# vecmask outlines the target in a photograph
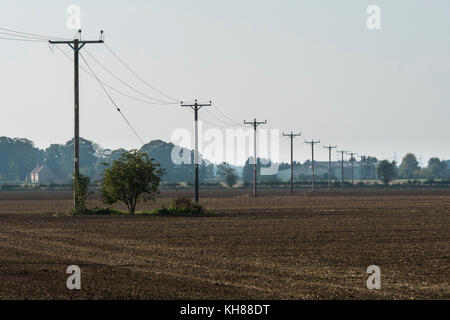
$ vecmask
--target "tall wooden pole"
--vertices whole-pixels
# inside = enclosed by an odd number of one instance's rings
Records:
[[[195,148],[194,155],[195,177],[195,202],[198,203],[199,201],[199,162],[198,139],[198,111],[203,107],[207,106],[211,106],[211,101],[207,103],[200,104],[196,99],[194,104],[183,104],[185,103],[181,102],[181,106],[184,107],[190,107],[194,112],[195,135]]]
[[[252,122],[244,121],[244,124],[251,125],[254,129],[254,165],[253,184],[253,196],[257,198],[257,127],[262,124],[267,124],[267,119],[263,122],[258,122],[255,118]]]
[[[289,134],[284,134],[283,132],[283,136],[288,137],[290,138],[291,148],[291,169],[290,176],[291,176],[290,180],[291,194],[294,194],[294,172],[293,153],[293,141],[295,137],[300,136],[301,136],[301,133],[295,134],[291,131],[291,133]]]
[[[344,181],[345,183],[344,176],[344,154],[345,154],[349,151],[347,151],[342,150],[337,152],[341,154],[341,186],[344,187]]]
[[[331,174],[331,153],[332,149],[337,148],[337,146],[333,146],[329,145],[330,146],[324,146],[325,149],[326,147],[329,151],[329,160],[328,177],[329,191],[332,191]]]
[[[305,141],[306,144],[311,144],[312,152],[312,191],[316,190],[315,189],[315,171],[314,154],[314,145],[320,143],[320,139],[319,141],[310,140],[312,141]]]
[[[79,152],[79,106],[80,108],[79,101],[79,53],[82,48],[87,44],[96,44],[103,43],[103,40],[87,41],[81,40],[81,30],[79,30],[79,35],[80,39],[76,39],[68,41],[49,41],[50,44],[67,44],[73,49],[74,53],[74,187],[74,207],[78,209],[79,203],[79,198],[77,184],[78,186],[79,172],[79,165],[80,161]],[[103,31],[101,31],[101,39],[103,36]]]

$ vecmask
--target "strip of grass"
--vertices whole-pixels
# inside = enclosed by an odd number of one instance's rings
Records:
[[[125,215],[129,214],[126,212],[109,208],[106,208],[97,207],[93,208],[86,208],[82,210],[71,209],[70,213],[71,215],[76,216],[88,216],[115,215]]]
[[[146,212],[136,212],[136,215],[165,215],[172,216],[176,215],[183,216],[197,216],[211,214],[211,212],[204,209],[200,204],[194,203],[188,198],[179,198],[173,200],[171,206],[167,207],[164,206],[161,208]],[[121,215],[128,215],[128,212],[121,211],[109,208],[104,208],[96,207],[94,208],[87,208],[80,210],[72,209],[70,213],[75,216],[82,216]]]

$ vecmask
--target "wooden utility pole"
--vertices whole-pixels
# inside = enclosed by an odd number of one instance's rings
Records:
[[[325,146],[323,147],[329,150],[329,165],[328,172],[329,170],[328,177],[329,191],[332,191],[331,174],[331,153],[332,149],[338,148],[336,147],[338,146],[334,146],[328,145],[330,146]]]
[[[290,138],[291,144],[291,176],[290,180],[291,190],[291,194],[294,194],[294,173],[293,154],[293,141],[295,137],[300,136],[301,136],[301,133],[294,134],[291,130],[291,133],[289,134],[284,134],[283,132],[283,136],[288,137]]]
[[[67,44],[73,49],[74,53],[74,187],[74,207],[78,209],[79,203],[79,197],[77,188],[79,176],[79,110],[79,53],[82,48],[87,44],[98,44],[103,43],[103,31],[101,31],[101,35],[100,40],[96,40],[90,41],[81,40],[81,30],[78,31],[79,39],[75,39],[70,41],[49,41],[50,44]]]
[[[312,191],[314,191],[315,187],[315,172],[314,155],[314,145],[320,143],[320,139],[319,141],[315,141],[313,140],[309,141],[309,142],[305,140],[306,145],[307,144],[311,144],[312,150]]]
[[[349,151],[340,150],[342,151],[336,151],[341,154],[341,175],[342,187],[344,187],[344,181],[345,183],[344,176],[344,154],[345,154]]]
[[[354,185],[354,163],[355,159],[354,156],[359,154],[351,152],[350,152],[348,153],[351,157],[350,158],[351,165],[352,179],[352,185]]]
[[[207,103],[200,104],[196,99],[194,104],[183,104],[185,103],[181,102],[181,106],[184,107],[190,107],[193,111],[194,109],[195,132],[195,150],[194,154],[195,176],[195,202],[198,203],[199,199],[199,162],[198,141],[198,112],[202,107],[211,106],[211,101]]]
[[[360,158],[360,182],[363,183],[363,179],[366,172],[365,168],[363,167],[366,167],[362,164],[365,162],[366,157],[361,155]]]
[[[256,118],[252,121],[244,121],[244,124],[249,125],[251,125],[254,129],[254,170],[253,193],[254,197],[257,197],[257,127],[262,124],[267,124],[267,119],[263,122],[258,122]]]

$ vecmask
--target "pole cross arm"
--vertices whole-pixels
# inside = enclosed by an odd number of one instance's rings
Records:
[[[248,125],[252,125],[254,127],[255,131],[256,129],[259,125],[266,124],[267,124],[267,120],[263,121],[258,121],[255,119],[252,121],[244,121],[244,124]]]
[[[196,99],[194,104],[186,104],[182,102],[181,103],[181,107],[189,107],[193,109],[194,111],[195,109],[199,110],[203,107],[207,107],[212,106],[212,101],[209,101],[209,103],[198,103]]]
[[[292,133],[288,134],[283,133],[282,135],[286,137],[289,137],[294,138],[302,135],[300,134],[302,133],[294,133],[290,132]]]

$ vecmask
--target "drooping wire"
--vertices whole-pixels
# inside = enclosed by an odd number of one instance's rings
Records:
[[[130,95],[119,90],[101,80],[100,80],[104,86],[109,88],[117,93],[136,101],[143,103],[158,106],[168,105],[166,104],[158,103],[141,99]],[[70,60],[73,61],[73,58],[71,57],[58,46],[55,46],[60,52]],[[92,73],[81,66],[79,67],[90,76],[95,79],[96,78]]]
[[[178,102],[170,102],[161,100],[148,95],[130,85],[117,76],[111,71],[106,67],[88,51],[85,48],[84,51],[103,69],[112,76],[119,81],[124,85],[135,92],[147,98],[163,104],[178,104]]]
[[[240,124],[230,117],[226,115],[216,103],[212,103],[213,107],[215,107],[217,111],[218,111],[233,124],[241,126],[240,125],[242,124]]]
[[[224,126],[226,127],[239,127],[243,126],[242,124],[228,123],[224,121],[216,116],[206,108],[203,110],[205,111],[212,117],[216,120],[222,123],[220,126],[226,125]]]
[[[20,35],[9,32],[6,32],[0,31],[0,33],[2,36],[6,36],[13,37],[19,39],[29,39],[43,41],[47,41],[47,40],[42,38],[30,36],[24,35]]]
[[[214,127],[218,127],[224,129],[228,129],[228,127],[220,124],[215,123],[205,119],[203,116],[200,116],[200,120]]]
[[[12,38],[0,37],[1,40],[19,41],[28,42],[49,42],[46,40],[30,39],[14,38]]]
[[[121,115],[127,124],[133,132],[143,145],[145,145],[145,143],[131,124],[125,116],[121,110],[115,102],[100,80],[97,76],[84,57],[81,53],[79,53],[82,58],[89,69],[95,77],[103,90],[109,99],[116,109]]]
[[[166,98],[173,100],[179,103],[182,100],[175,98],[174,98],[157,89],[140,76],[130,67],[105,43],[104,44],[105,46],[118,61],[130,72],[150,88]]]
[[[37,34],[24,32],[19,31],[5,28],[0,28],[0,30],[6,31],[12,33],[17,34],[18,38],[19,36],[23,37],[27,36],[29,37],[40,38],[43,40],[53,39],[58,40],[70,40],[66,38],[56,37],[50,36]]]

